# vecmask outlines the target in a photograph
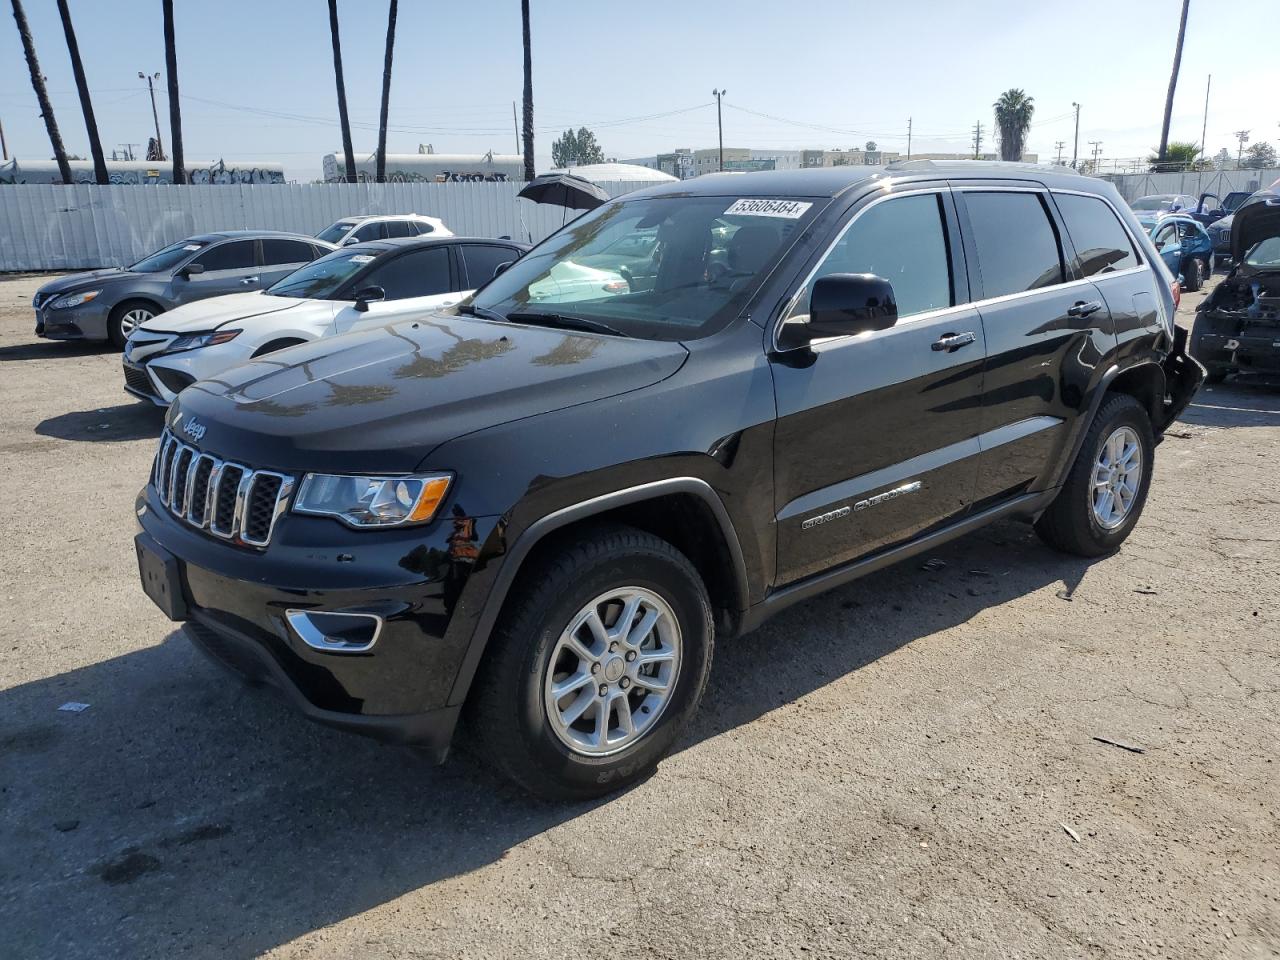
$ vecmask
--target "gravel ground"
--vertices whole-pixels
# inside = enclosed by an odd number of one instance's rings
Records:
[[[1160,448],[1150,505],[1120,553],[1091,563],[1049,552],[1023,524],[1005,523],[937,551],[938,570],[911,561],[791,610],[751,636],[719,648],[706,702],[686,741],[646,784],[601,803],[551,807],[530,801],[462,754],[437,769],[410,752],[311,726],[272,698],[233,686],[155,610],[136,584],[131,506],[152,457],[161,417],[122,392],[118,357],[108,349],[36,341],[28,302],[43,277],[0,278],[0,525],[7,539],[0,580],[0,955],[16,957],[550,957],[615,955],[669,957],[1271,957],[1280,955],[1280,602],[1279,392],[1234,382],[1204,391]]]

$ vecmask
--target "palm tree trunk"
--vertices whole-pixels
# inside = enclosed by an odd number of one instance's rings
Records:
[[[523,40],[523,65],[524,77],[523,100],[523,135],[524,177],[527,182],[535,179],[533,114],[530,15],[529,0],[521,0]]]
[[[388,118],[395,30],[398,8],[398,0],[391,0],[389,10],[385,54],[382,92],[375,174],[376,182],[385,182],[386,152],[386,134]]]
[[[64,184],[71,184],[73,180],[65,149],[61,137],[36,54],[33,40],[25,13],[20,0],[12,0],[13,13],[19,32],[32,82],[51,143],[62,180]]]
[[[74,76],[87,130],[91,155],[94,165],[95,179],[98,184],[104,185],[110,183],[90,95],[69,9],[67,0],[57,0]]]
[[[1168,89],[1164,112],[1161,137],[1158,152],[1158,159],[1162,165],[1166,159],[1174,97],[1179,71],[1184,42],[1189,5],[1189,0],[1183,0],[1172,71]]]
[[[349,182],[357,182],[356,174],[343,71],[337,10],[337,0],[329,0],[329,17],[339,113],[346,174],[345,179]]]
[[[183,146],[174,31],[173,0],[162,0],[164,37],[171,133],[171,148],[173,169],[172,181],[175,185],[187,183],[184,165]]]

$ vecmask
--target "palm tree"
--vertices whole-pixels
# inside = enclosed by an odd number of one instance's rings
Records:
[[[37,58],[28,22],[20,0],[12,0],[13,13],[19,32],[32,82],[51,143],[62,180],[64,184],[72,184],[72,176],[65,150]]]
[[[95,179],[98,184],[108,184],[109,180],[103,152],[86,79],[70,14],[67,0],[57,0],[75,80],[88,134],[90,150],[94,165]]]
[[[1003,93],[994,104],[996,126],[999,132],[1001,159],[1007,161],[1019,161],[1023,155],[1026,135],[1029,130],[1034,109],[1034,100],[1021,89],[1011,88]]]
[[[341,131],[347,182],[356,182],[356,172],[348,113],[341,53],[337,8],[337,0],[328,0],[329,16]]]
[[[183,147],[174,33],[173,0],[162,0],[163,24],[171,133],[171,147],[173,168],[172,181],[175,185],[186,183],[183,155]]]
[[[1188,171],[1202,169],[1202,162],[1197,160],[1200,152],[1199,145],[1194,143],[1174,141],[1166,144],[1163,154],[1158,150],[1146,158],[1151,173]]]
[[[388,120],[389,100],[395,31],[398,9],[398,0],[390,0],[384,64],[382,94],[376,162],[376,182],[385,182],[386,153],[386,132]]]
[[[1183,0],[1172,71],[1168,88],[1164,112],[1161,137],[1158,152],[1158,158],[1162,162],[1167,159],[1168,142],[1175,91],[1179,73],[1184,41],[1189,5],[1189,0]]]
[[[530,16],[529,0],[521,0],[523,39],[523,65],[524,77],[523,100],[523,135],[524,177],[527,182],[535,179],[533,116]]]

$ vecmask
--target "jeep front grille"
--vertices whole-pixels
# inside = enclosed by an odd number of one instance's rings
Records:
[[[294,477],[268,470],[258,470],[214,457],[180,441],[167,429],[163,432],[153,468],[152,480],[160,500],[176,517],[219,538],[262,549],[269,544],[276,521],[286,509],[294,486]]]

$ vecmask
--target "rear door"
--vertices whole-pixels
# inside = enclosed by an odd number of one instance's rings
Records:
[[[261,242],[261,265],[259,273],[262,288],[268,287],[312,260],[314,249],[312,245],[303,241],[286,238],[263,238]]]
[[[497,244],[468,243],[456,245],[461,257],[464,274],[462,282],[467,291],[474,291],[491,280],[499,266],[513,262],[521,256],[521,251]]]
[[[1181,274],[1181,258],[1182,252],[1176,224],[1171,222],[1165,224],[1158,229],[1153,236],[1153,242],[1159,254],[1172,275],[1176,278]]]
[[[257,262],[256,239],[237,239],[225,241],[211,247],[196,257],[191,263],[203,266],[203,272],[191,275],[185,280],[175,278],[174,288],[181,302],[238,292],[257,290],[262,286]]]
[[[832,245],[801,271],[785,317],[806,316],[814,279],[833,273],[874,273],[892,281],[899,310],[899,323],[887,330],[817,341],[809,349],[771,354],[777,404],[775,473],[778,583],[788,583],[912,537],[925,529],[962,515],[971,503],[976,482],[984,339],[980,315],[970,306],[951,192],[942,184],[890,197],[874,196],[854,206]]]
[[[381,287],[384,292],[383,300],[369,303],[366,312],[356,311],[353,304],[345,304],[335,316],[335,328],[338,333],[379,325],[399,316],[427,311],[435,307],[451,305],[462,298],[457,292],[457,269],[449,244],[434,244],[428,247],[408,251],[387,259],[362,279],[358,285],[362,288],[373,286]]]

